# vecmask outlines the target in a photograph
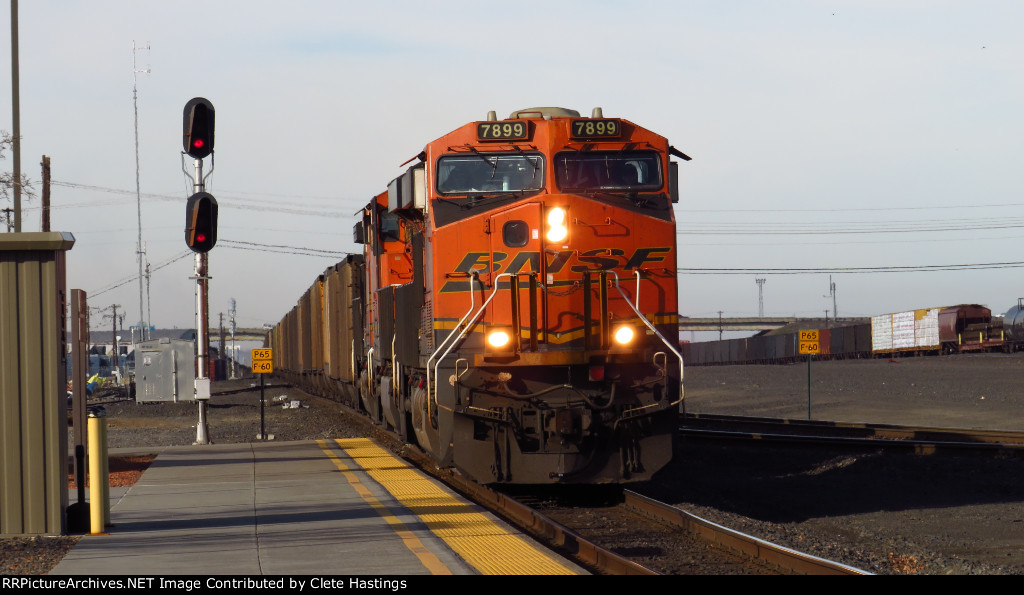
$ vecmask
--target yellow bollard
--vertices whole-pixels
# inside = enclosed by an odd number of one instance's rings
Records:
[[[91,535],[105,535],[104,529],[109,523],[109,466],[106,429],[107,423],[105,410],[101,407],[90,407],[88,413],[88,446],[90,497],[90,509]]]

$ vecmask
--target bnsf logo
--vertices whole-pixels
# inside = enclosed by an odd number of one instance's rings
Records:
[[[546,263],[546,274],[556,274],[564,270],[574,254],[578,263],[568,267],[570,271],[577,273],[594,272],[621,268],[628,271],[639,267],[646,263],[664,261],[667,254],[671,252],[671,247],[648,247],[636,249],[629,258],[625,258],[625,251],[614,248],[605,248],[595,249],[580,253],[572,250],[562,250],[554,254],[549,253],[550,260]],[[502,252],[493,252],[493,261],[489,252],[468,252],[454,271],[467,274],[475,270],[482,273],[517,273],[525,271],[540,272],[540,253],[536,251],[520,251],[513,254]],[[447,281],[441,289],[441,293],[469,291],[469,281]]]

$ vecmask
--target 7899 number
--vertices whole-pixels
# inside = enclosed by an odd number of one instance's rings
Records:
[[[516,122],[493,122],[479,123],[477,126],[477,135],[480,140],[496,140],[527,139],[527,127],[526,122]]]
[[[621,131],[621,126],[619,120],[605,120],[586,119],[582,120],[574,120],[571,124],[571,136],[575,138],[610,137],[615,137],[620,135]]]

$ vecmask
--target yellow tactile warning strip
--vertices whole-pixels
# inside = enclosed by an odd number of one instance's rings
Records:
[[[448,575],[452,574],[451,570],[440,561],[387,507],[371,494],[370,490],[360,481],[358,477],[345,462],[330,450],[325,441],[318,440],[319,446],[342,472],[346,479],[355,490],[395,531],[401,538],[406,546],[423,564],[434,575]]]
[[[336,439],[336,443],[373,479],[383,486],[461,557],[483,574],[502,575],[534,575],[577,574],[574,570],[519,536],[498,525],[492,519],[466,504],[460,502],[418,472],[405,466],[396,466],[394,456],[367,439]]]

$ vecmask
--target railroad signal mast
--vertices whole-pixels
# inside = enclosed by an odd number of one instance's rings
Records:
[[[195,444],[209,444],[207,427],[206,408],[210,397],[209,356],[208,283],[210,278],[208,272],[208,253],[216,244],[218,206],[215,198],[204,190],[203,159],[211,156],[211,167],[207,177],[213,172],[213,163],[215,111],[211,101],[197,96],[186,103],[183,113],[183,140],[182,169],[193,181],[193,192],[186,204],[186,217],[185,236],[186,244],[195,254],[196,303],[197,321],[197,371],[195,383],[195,397],[199,404],[199,419]],[[194,158],[194,177],[185,169],[184,154]]]

